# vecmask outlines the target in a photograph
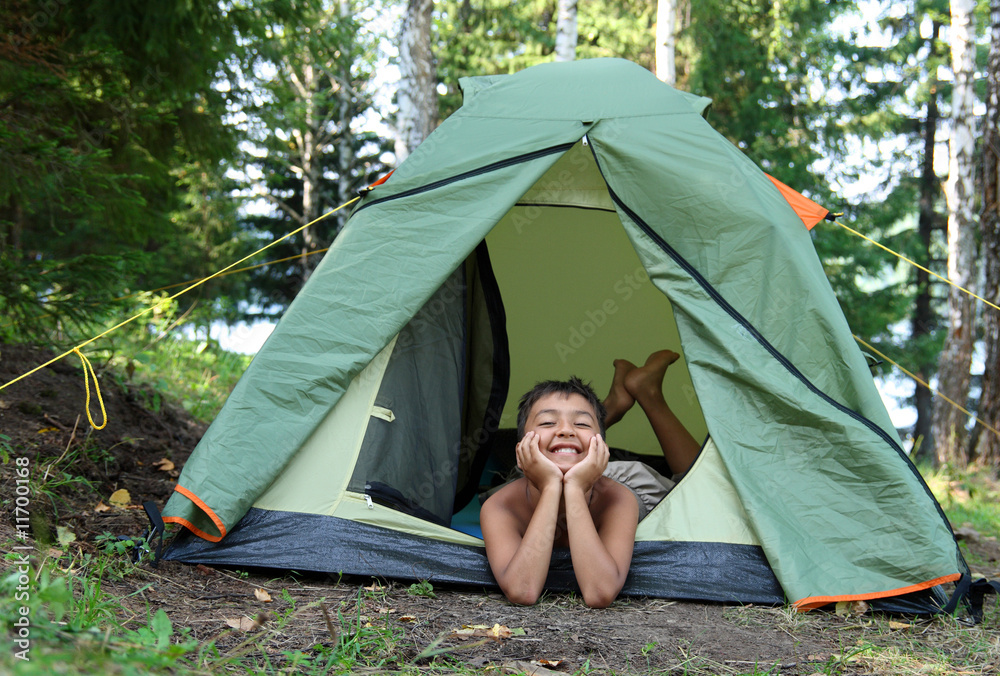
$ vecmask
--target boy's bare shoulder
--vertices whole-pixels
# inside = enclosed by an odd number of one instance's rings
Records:
[[[483,508],[496,509],[507,511],[518,511],[529,506],[526,488],[527,479],[522,477],[504,485],[489,497],[483,504]]]
[[[508,500],[513,496],[525,493],[525,485],[528,479],[521,477],[510,481],[499,488],[488,498],[487,502],[497,498],[502,502]]]
[[[532,516],[532,512],[526,489],[527,480],[523,477],[509,483],[498,490],[485,501],[481,508],[480,519],[483,523],[504,524],[523,534]]]
[[[616,501],[624,498],[633,496],[632,491],[623,484],[606,476],[601,476],[595,484],[594,489],[602,496]]]
[[[619,482],[602,475],[594,485],[595,497],[592,506],[592,512],[596,518],[611,510],[618,512],[623,505],[627,510],[634,505],[637,516],[638,512],[638,504],[634,493],[627,487]]]

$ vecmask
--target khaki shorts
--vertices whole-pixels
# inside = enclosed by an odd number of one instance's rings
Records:
[[[640,521],[672,490],[681,477],[667,478],[650,467],[639,461],[610,461],[603,475],[622,484],[631,490],[636,497],[639,504],[639,517]]]

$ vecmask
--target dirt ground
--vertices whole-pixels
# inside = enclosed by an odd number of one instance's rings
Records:
[[[163,607],[176,628],[187,628],[199,640],[214,638],[221,651],[236,649],[250,632],[270,632],[263,644],[268,654],[333,645],[340,612],[348,625],[382,628],[397,661],[421,665],[430,659],[459,661],[465,665],[569,673],[579,670],[625,673],[766,673],[807,676],[816,673],[872,673],[870,666],[854,668],[846,657],[854,646],[905,641],[940,642],[944,651],[951,640],[937,622],[901,618],[892,633],[863,615],[817,611],[801,615],[785,608],[733,606],[652,599],[619,599],[609,610],[590,610],[571,594],[550,594],[534,607],[512,606],[495,590],[434,587],[432,597],[413,593],[409,583],[224,570],[163,561],[105,581],[104,589],[122,597],[122,615],[133,627],[147,622],[148,615]],[[101,379],[109,423],[103,431],[90,431],[84,411],[84,377],[74,358],[58,362],[0,392],[0,428],[12,457],[0,469],[3,498],[12,496],[14,457],[28,457],[34,480],[52,489],[32,498],[32,527],[40,555],[57,557],[60,565],[70,571],[84,553],[96,553],[95,539],[103,533],[138,536],[148,524],[140,503],[152,499],[162,508],[184,463],[205,428],[183,412],[157,401],[150,391]],[[0,385],[50,359],[52,355],[22,346],[0,346]],[[1000,579],[1000,548],[994,538],[966,543],[978,573]],[[10,542],[15,529],[11,501],[4,500],[0,509],[0,541]],[[128,506],[112,506],[111,495],[124,487],[129,493]],[[92,487],[66,479],[82,475]],[[100,421],[99,407],[92,401],[91,408]],[[485,635],[497,625],[498,635]]]

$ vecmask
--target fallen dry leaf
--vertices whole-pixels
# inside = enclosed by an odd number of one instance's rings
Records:
[[[237,619],[231,619],[227,618],[225,621],[227,625],[244,633],[252,631],[262,626],[267,622],[269,618],[265,613],[261,613],[256,619],[252,619],[246,616],[243,616]]]
[[[254,590],[254,594],[257,600],[263,602],[271,602],[272,599],[268,592],[262,588],[257,588]]]
[[[565,672],[555,671],[536,664],[523,661],[506,662],[502,666],[503,672],[509,674],[521,674],[525,676],[559,676]]]
[[[382,606],[377,608],[377,612],[380,614],[386,614],[395,613],[397,609],[386,606]]]
[[[518,629],[512,630],[505,626],[497,623],[491,627],[488,625],[464,625],[459,629],[453,630],[452,637],[483,637],[492,638],[496,640],[507,639],[514,635],[522,635],[525,633],[523,629]]]
[[[175,469],[175,464],[167,458],[164,458],[153,464],[160,470],[163,471],[170,471]]]
[[[60,431],[55,427],[47,427],[38,430],[38,434],[43,434],[56,431]]]
[[[532,664],[536,664],[540,666],[556,668],[564,661],[562,660],[552,660],[541,658],[543,659],[533,660],[531,662]]]
[[[510,638],[514,633],[507,627],[496,623],[490,631],[493,636],[497,638]]]
[[[403,615],[396,619],[401,622],[413,623],[417,621],[418,617],[411,615]]]
[[[837,602],[835,608],[835,614],[839,616],[861,615],[868,611],[868,604],[862,600],[856,601],[847,601]]]
[[[890,629],[896,630],[901,630],[910,629],[913,625],[909,623],[891,620],[888,622]]]
[[[112,508],[101,501],[100,500],[94,509],[94,513],[99,513],[108,511]]]
[[[127,489],[118,489],[110,496],[109,501],[112,505],[120,507],[128,506],[131,502],[131,496]]]
[[[385,588],[376,581],[375,581],[369,586],[362,587],[368,591],[380,591]]]
[[[197,564],[196,567],[197,571],[204,575],[214,575],[216,571],[213,569],[203,564]]]

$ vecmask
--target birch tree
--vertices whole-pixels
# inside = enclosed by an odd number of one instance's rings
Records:
[[[397,96],[398,113],[397,117],[395,151],[398,165],[436,128],[438,117],[436,71],[431,46],[431,36],[433,0],[407,0],[405,13],[400,30],[399,43],[399,60],[400,80]]]
[[[676,26],[677,4],[676,0],[658,0],[657,5],[656,38],[656,75],[658,79],[672,86],[676,85]]]
[[[974,204],[975,200],[974,177],[974,111],[975,95],[973,84],[975,69],[974,0],[951,0],[950,44],[954,84],[952,92],[951,127],[949,149],[949,172],[945,187],[948,209],[948,278],[967,289],[974,285],[976,277],[976,253]],[[939,464],[950,463],[964,466],[968,461],[965,439],[966,415],[949,401],[964,405],[970,387],[970,369],[975,331],[973,298],[955,287],[949,287],[948,332],[938,365],[939,395],[935,402],[934,415],[935,450]]]
[[[558,0],[558,4],[555,45],[555,61],[559,62],[572,61],[576,58],[576,50],[578,39],[577,10],[577,0]]]
[[[982,175],[983,185],[980,227],[983,248],[982,257],[985,267],[983,297],[996,305],[1000,305],[1000,0],[990,0],[990,46],[986,74],[986,111],[983,128]],[[981,395],[978,410],[978,417],[996,430],[1000,429],[1000,311],[987,306],[983,310],[982,330],[986,353]],[[1000,436],[978,424],[973,431],[973,456],[977,461],[995,468],[1000,466]]]
[[[357,132],[351,125],[372,107],[370,83],[374,73],[375,36],[361,30],[350,2],[344,0],[332,6],[315,1],[304,22],[275,27],[274,35],[257,46],[267,66],[256,70],[253,90],[260,103],[249,112],[254,130],[249,172],[260,176],[254,186],[254,193],[271,203],[273,210],[265,214],[251,213],[244,218],[244,227],[255,237],[270,239],[309,224],[297,237],[280,243],[272,251],[275,258],[297,257],[286,265],[276,264],[252,272],[251,306],[262,307],[261,318],[281,309],[294,297],[321,259],[319,255],[332,242],[344,221],[338,218],[317,219],[336,206],[347,201],[352,192],[372,181],[382,168],[378,157],[387,147],[371,133]]]

